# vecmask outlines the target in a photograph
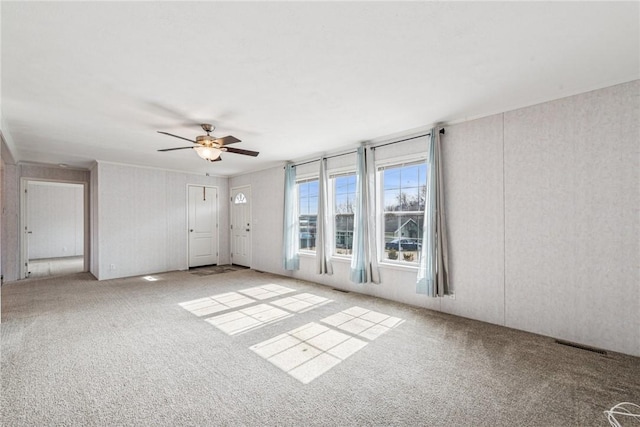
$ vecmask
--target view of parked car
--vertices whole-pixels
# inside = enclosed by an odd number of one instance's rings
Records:
[[[395,239],[390,241],[385,244],[385,249],[390,250],[394,250],[415,251],[421,249],[421,243],[417,239],[403,238]]]

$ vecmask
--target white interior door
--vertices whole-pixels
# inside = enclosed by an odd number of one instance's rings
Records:
[[[24,179],[21,179],[21,226],[20,226],[22,234],[21,239],[22,243],[21,248],[22,249],[20,263],[20,278],[28,278],[30,274],[29,257],[29,244],[30,236],[32,233],[29,229],[27,221],[28,217],[28,209],[29,204],[27,199],[28,189],[28,181]]]
[[[231,254],[232,263],[248,267],[251,267],[251,255],[252,251],[251,238],[251,189],[249,185],[245,187],[233,188],[231,192]]]
[[[218,225],[217,190],[215,187],[199,186],[190,186],[188,188],[188,203],[189,267],[218,264]]]

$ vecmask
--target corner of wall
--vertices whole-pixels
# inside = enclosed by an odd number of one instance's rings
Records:
[[[18,167],[14,164],[4,163],[2,182],[2,221],[1,225],[2,231],[1,247],[2,265],[2,273],[5,282],[10,282],[18,279],[19,263],[18,253],[19,251],[19,223],[18,219],[19,211],[19,184]]]
[[[89,213],[90,247],[90,262],[89,271],[100,281],[99,244],[99,190],[99,164],[95,161],[90,168],[89,172],[90,176],[89,181]]]

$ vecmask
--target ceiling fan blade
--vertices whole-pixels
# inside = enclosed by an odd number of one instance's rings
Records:
[[[216,142],[224,146],[235,143],[241,142],[242,141],[233,136],[229,135],[221,138],[216,138]]]
[[[251,156],[255,157],[259,155],[259,152],[248,150],[233,148],[226,148],[226,152]]]
[[[177,138],[191,142],[195,144],[196,143],[198,142],[191,140],[190,139],[179,136],[165,132],[161,131],[156,131],[159,133],[163,134]]]
[[[156,151],[162,152],[178,150],[187,149],[192,149],[195,147],[190,146],[188,147],[178,147],[176,148],[160,149]]]

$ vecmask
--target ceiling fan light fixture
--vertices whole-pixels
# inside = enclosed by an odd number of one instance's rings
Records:
[[[214,147],[201,146],[197,147],[194,147],[194,149],[198,155],[200,157],[205,160],[209,161],[213,161],[219,158],[222,152],[223,151],[219,149]]]
[[[216,138],[213,137],[209,135],[202,135],[196,137],[196,142],[199,144],[208,146],[215,145],[219,145],[216,139]]]

